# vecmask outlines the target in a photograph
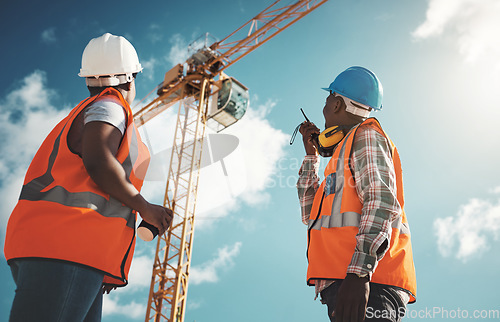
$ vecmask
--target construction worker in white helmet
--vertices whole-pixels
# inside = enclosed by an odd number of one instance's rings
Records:
[[[381,110],[383,92],[381,83],[375,74],[366,68],[355,66],[347,69],[338,75],[326,90],[328,94],[324,108],[325,130],[321,131],[315,124],[306,119],[300,126],[306,155],[302,164],[297,185],[303,223],[308,225],[307,257],[308,261],[307,284],[315,287],[316,297],[321,295],[321,302],[327,305],[328,316],[331,321],[401,321],[406,311],[406,304],[416,302],[416,281],[409,226],[404,209],[404,200],[401,164],[398,151],[377,120],[369,117],[372,110]],[[318,173],[320,156],[328,158],[323,181],[320,185]]]
[[[9,219],[7,229],[4,253],[9,264],[17,287],[9,321],[100,321],[102,312],[102,294],[115,288],[127,285],[129,271],[135,245],[135,226],[137,212],[162,235],[172,222],[172,210],[148,202],[141,196],[140,191],[149,161],[149,154],[135,126],[130,105],[135,97],[135,77],[142,69],[135,48],[124,38],[107,33],[90,41],[83,52],[80,77],[84,77],[90,96],[79,103],[47,136],[33,159],[27,172],[18,202]]]

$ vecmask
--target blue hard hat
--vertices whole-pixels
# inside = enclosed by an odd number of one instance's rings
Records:
[[[381,83],[375,74],[366,68],[355,66],[347,69],[338,75],[328,88],[323,88],[324,90],[337,93],[350,99],[368,106],[376,110],[381,110],[382,108],[383,88]]]

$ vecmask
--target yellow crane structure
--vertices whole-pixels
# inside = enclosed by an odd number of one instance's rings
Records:
[[[170,164],[168,172],[164,200],[164,206],[173,210],[174,218],[171,228],[157,239],[157,243],[145,321],[184,321],[194,232],[196,200],[205,129],[208,124],[218,132],[236,122],[243,116],[248,104],[248,90],[235,79],[226,75],[223,71],[328,0],[301,0],[283,6],[282,0],[278,0],[222,40],[208,44],[209,36],[204,39],[204,44],[193,53],[184,64],[175,66],[165,74],[164,80],[156,89],[157,97],[134,113],[134,120],[137,126],[141,126],[168,108],[178,103],[178,111]]]

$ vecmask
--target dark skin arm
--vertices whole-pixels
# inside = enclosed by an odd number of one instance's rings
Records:
[[[163,234],[172,222],[173,214],[171,210],[167,208],[147,202],[132,184],[127,179],[125,171],[115,156],[118,150],[122,135],[118,129],[108,123],[102,122],[90,122],[84,125],[81,154],[84,165],[89,175],[92,179],[102,190],[129,207],[139,212],[142,218],[159,229],[159,233]]]
[[[370,291],[369,281],[368,277],[360,277],[355,274],[347,274],[340,287],[337,296],[337,301],[335,310],[333,314],[338,322],[359,322],[364,320]]]
[[[347,274],[338,292],[336,307],[334,314],[336,317],[336,321],[363,321],[366,313],[367,304],[370,292],[369,279],[368,277],[360,277],[355,274]],[[387,240],[378,248],[377,253],[380,254],[389,246]]]

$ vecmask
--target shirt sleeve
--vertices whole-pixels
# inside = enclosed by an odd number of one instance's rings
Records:
[[[402,210],[397,198],[396,178],[392,156],[390,143],[386,137],[375,130],[360,125],[353,144],[352,161],[358,197],[363,204],[359,232],[356,236],[356,248],[347,271],[361,276],[367,275],[371,277],[376,268],[377,264],[384,256],[389,246],[392,232],[391,223],[401,215]]]
[[[84,116],[84,124],[95,121],[105,122],[112,125],[118,129],[123,136],[126,126],[126,117],[125,112],[122,106],[115,102],[108,100],[104,99],[94,102],[85,109]]]
[[[298,195],[301,209],[302,218],[302,222],[307,225],[309,218],[314,198],[317,191],[319,187],[319,179],[318,175],[319,167],[319,156],[315,155],[306,155],[299,171],[299,176],[297,184]]]

